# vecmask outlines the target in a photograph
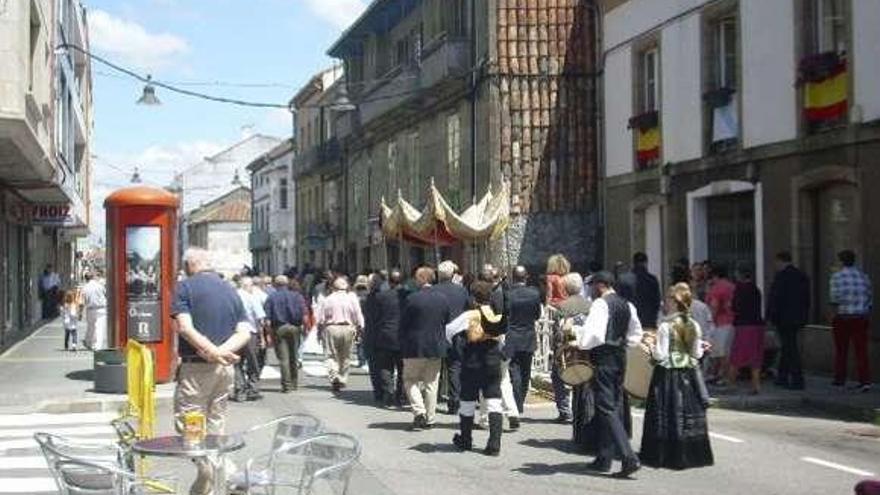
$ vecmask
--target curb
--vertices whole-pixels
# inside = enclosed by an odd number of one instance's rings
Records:
[[[880,426],[880,407],[855,405],[836,402],[826,399],[807,396],[793,396],[789,397],[767,396],[727,395],[729,396],[713,396],[710,400],[710,407],[720,409],[748,412],[777,413],[811,413],[837,420],[865,422]],[[548,374],[538,374],[532,376],[531,384],[534,389],[552,398],[553,394],[552,384]],[[640,401],[630,403],[636,406]]]

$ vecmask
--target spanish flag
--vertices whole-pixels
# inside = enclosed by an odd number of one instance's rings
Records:
[[[842,61],[824,78],[817,81],[807,82],[804,87],[804,110],[806,118],[809,122],[818,122],[837,119],[845,115],[848,108],[848,75],[846,61]]]
[[[645,166],[658,159],[660,155],[661,141],[660,126],[655,126],[650,128],[640,129],[636,129],[637,135],[637,160],[640,165]]]

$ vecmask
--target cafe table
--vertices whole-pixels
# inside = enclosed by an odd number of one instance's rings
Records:
[[[151,456],[196,459],[203,459],[209,462],[213,468],[213,494],[228,494],[224,460],[225,454],[242,449],[245,445],[244,439],[239,435],[210,435],[206,436],[203,441],[195,444],[187,441],[180,435],[173,435],[156,437],[135,442],[132,446],[132,451],[142,456]]]

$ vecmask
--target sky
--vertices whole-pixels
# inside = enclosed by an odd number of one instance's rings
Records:
[[[324,54],[342,32],[366,7],[369,0],[83,0],[87,9],[92,52],[130,70],[179,87],[218,96],[285,105],[314,74],[335,62]],[[99,63],[93,62],[95,118],[92,197],[93,233],[103,236],[103,200],[111,190],[128,185],[135,166],[146,184],[167,186],[175,172],[238,141],[244,134],[255,132],[285,138],[291,135],[291,115],[284,109],[246,108],[194,99],[157,88],[161,106],[135,105],[144,85]]]

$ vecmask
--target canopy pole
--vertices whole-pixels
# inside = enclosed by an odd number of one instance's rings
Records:
[[[433,243],[434,265],[435,267],[439,266],[440,261],[439,258],[440,258],[438,245],[437,232],[437,227],[435,222],[435,225],[433,239]]]

